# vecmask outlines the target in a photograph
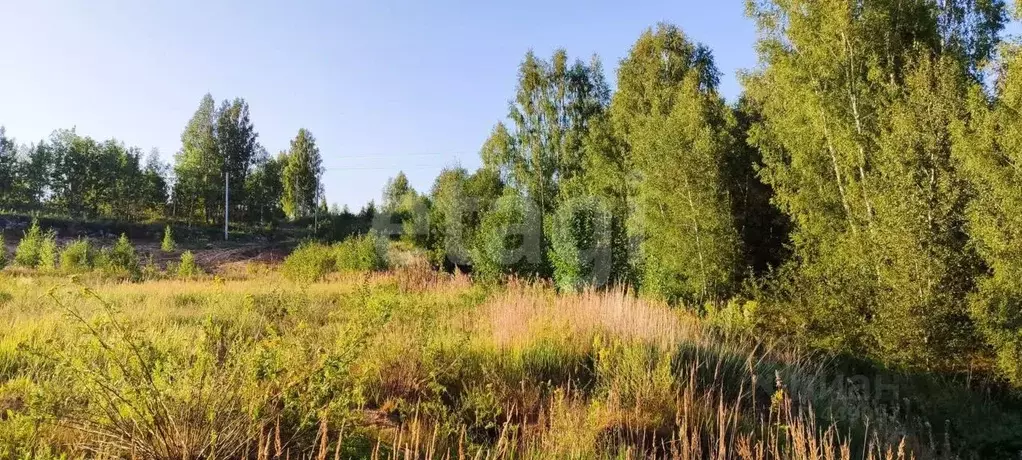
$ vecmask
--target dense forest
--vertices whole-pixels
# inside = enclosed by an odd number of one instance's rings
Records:
[[[435,265],[470,270],[481,280],[510,276],[549,278],[564,292],[624,284],[644,295],[701,310],[733,307],[751,328],[813,347],[867,357],[898,368],[953,374],[981,374],[1022,386],[1022,170],[1022,53],[1018,44],[1003,37],[1010,7],[1000,0],[922,0],[832,1],[762,0],[749,2],[748,13],[758,28],[758,64],[740,75],[743,92],[734,102],[724,100],[712,51],[668,23],[643,32],[618,67],[613,89],[598,58],[573,59],[563,49],[548,57],[525,54],[506,119],[496,124],[480,151],[483,167],[473,172],[455,166],[442,171],[429,192],[416,192],[402,173],[387,183],[374,229],[427,249]],[[244,99],[216,103],[208,94],[185,127],[173,167],[113,140],[100,142],[71,131],[58,131],[47,141],[22,146],[0,133],[0,208],[62,212],[71,216],[223,222],[225,176],[229,177],[231,219],[261,224],[305,217],[321,209],[321,157],[311,132],[300,130],[287,151],[271,157],[261,146]]]

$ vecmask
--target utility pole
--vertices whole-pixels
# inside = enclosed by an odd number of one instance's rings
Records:
[[[229,209],[229,170],[225,169],[225,205],[224,210],[225,214],[224,227],[224,238],[226,242],[228,239]]]

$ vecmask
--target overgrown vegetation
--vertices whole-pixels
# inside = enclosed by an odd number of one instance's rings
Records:
[[[150,259],[143,268],[127,236],[103,249],[80,239],[59,249],[54,235],[33,222],[17,245],[12,272],[25,277],[14,294],[0,290],[0,308],[12,308],[9,337],[1,336],[0,373],[0,403],[16,408],[0,419],[12,455],[199,457],[342,456],[600,458],[1014,458],[1022,449],[1018,399],[1022,393],[1022,175],[1016,165],[1022,161],[1022,47],[1002,34],[1009,9],[1003,0],[825,2],[749,1],[747,11],[756,27],[758,66],[742,74],[739,100],[724,101],[712,52],[669,23],[645,30],[621,61],[611,86],[598,58],[573,61],[565,50],[523,57],[506,119],[496,124],[481,149],[482,167],[472,173],[457,166],[443,170],[428,193],[416,191],[402,172],[386,183],[379,212],[371,202],[360,214],[328,213],[321,197],[322,162],[314,135],[301,128],[287,151],[272,159],[260,146],[244,100],[216,102],[207,94],[183,132],[171,196],[159,162],[141,168],[138,151],[65,131],[19,152],[0,129],[0,205],[50,207],[75,216],[166,217],[171,200],[176,219],[202,223],[225,222],[223,195],[230,193],[240,221],[271,227],[284,218],[317,230],[262,282],[208,282],[190,250],[165,272]],[[77,321],[77,336],[51,312],[33,310],[23,301],[56,273],[94,270],[124,281],[176,277],[190,280],[100,288],[49,305]],[[124,318],[117,304],[153,300],[154,317]],[[391,246],[448,273],[442,276],[386,252]],[[58,405],[45,384],[63,379],[73,383]],[[182,291],[169,295],[146,290],[168,284]],[[897,395],[885,394],[883,379],[896,379]],[[175,251],[168,225],[161,250]],[[18,445],[39,446],[28,455]]]
[[[61,253],[60,260],[60,267],[65,271],[73,273],[74,272],[86,271],[92,268],[95,255],[94,250],[87,239],[79,239],[65,245]]]
[[[291,280],[306,282],[314,282],[333,272],[368,272],[385,269],[388,263],[386,241],[380,239],[374,233],[360,236],[354,236],[333,245],[311,242],[303,243],[285,259],[282,270],[283,274]]]
[[[156,281],[130,285],[98,279],[91,285],[68,284],[63,278],[39,275],[30,283],[6,283],[0,311],[8,321],[0,335],[0,456],[44,458],[280,458],[403,458],[407,455],[429,458],[731,458],[838,459],[951,458],[955,455],[1013,458],[1011,431],[1019,428],[1022,421],[997,400],[934,381],[926,385],[876,369],[854,376],[834,362],[735,335],[725,337],[691,314],[618,291],[559,295],[548,287],[515,283],[499,288],[483,288],[458,275],[397,273],[347,277],[288,288],[275,283],[274,273],[233,281]]]
[[[37,268],[44,270],[55,270],[57,267],[58,252],[55,233],[51,230],[43,234],[39,246],[39,256]]]
[[[15,256],[15,264],[25,267],[32,268],[38,265],[40,257],[40,252],[43,240],[43,236],[42,231],[37,220],[33,220],[29,229],[25,232],[16,249]]]

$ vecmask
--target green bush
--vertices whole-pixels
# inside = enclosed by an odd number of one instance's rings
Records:
[[[58,251],[56,241],[56,234],[52,231],[48,231],[42,237],[39,247],[39,261],[37,268],[44,270],[56,270],[57,266]]]
[[[374,234],[368,234],[349,238],[344,241],[334,245],[335,257],[335,268],[339,271],[345,272],[352,271],[368,271],[381,270],[387,268],[386,251],[388,242]]]
[[[190,251],[186,251],[181,255],[180,263],[177,268],[177,275],[182,278],[189,278],[203,275],[204,274],[203,270],[199,267],[195,261],[194,254]]]
[[[138,260],[134,248],[124,233],[109,252],[109,268],[116,270],[121,270],[134,273],[138,271],[139,267]]]
[[[65,246],[60,255],[60,268],[66,271],[85,271],[90,269],[93,265],[94,251],[87,239],[80,239]]]
[[[174,252],[176,248],[176,244],[173,238],[171,226],[167,225],[165,229],[161,245],[161,251],[168,253]]]
[[[515,194],[509,194],[500,198],[496,203],[493,210],[482,218],[479,232],[472,255],[474,272],[482,279],[494,280],[509,274],[529,276],[539,273],[544,267],[544,261],[541,234],[542,225],[539,214],[533,205],[523,197]]]
[[[37,266],[39,262],[40,252],[43,236],[37,219],[33,219],[30,229],[25,233],[16,250],[15,257],[15,264],[22,266],[32,268]]]
[[[336,260],[334,252],[331,247],[318,243],[303,243],[284,260],[283,273],[286,278],[296,281],[311,282],[318,280],[335,269],[336,265]]]
[[[558,210],[555,216],[551,242],[550,258],[554,271],[554,278],[559,289],[566,291],[577,291],[589,286],[599,287],[608,284],[611,278],[613,265],[611,214],[596,198],[585,197],[566,202]]]

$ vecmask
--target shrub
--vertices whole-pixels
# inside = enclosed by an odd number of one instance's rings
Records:
[[[66,271],[84,271],[89,269],[93,266],[94,251],[87,239],[80,239],[65,246],[60,255],[60,267]]]
[[[34,219],[29,230],[25,233],[16,250],[15,257],[15,264],[26,267],[34,267],[38,265],[42,240],[42,232],[39,226],[38,220]]]
[[[103,271],[109,270],[111,266],[110,248],[99,248],[98,251],[95,251],[92,258],[92,268]]]
[[[536,274],[544,266],[541,236],[541,222],[539,213],[532,203],[518,195],[511,194],[501,197],[496,203],[493,210],[482,218],[478,237],[473,252],[474,271],[483,279],[495,279],[507,274],[528,275]]]
[[[283,269],[284,276],[294,281],[311,282],[318,280],[335,269],[336,263],[334,253],[331,248],[319,243],[303,243],[285,259]]]
[[[189,278],[202,275],[203,273],[202,269],[199,267],[195,261],[194,254],[190,251],[186,251],[181,255],[180,263],[177,268],[177,276],[184,278]]]
[[[134,273],[139,269],[138,262],[134,247],[123,233],[109,253],[109,268],[117,270],[122,270]]]
[[[334,246],[335,256],[335,268],[340,271],[371,271],[385,269],[387,265],[386,254],[387,242],[375,234],[369,234],[360,236],[351,237]]]
[[[37,268],[44,270],[56,270],[58,257],[56,241],[56,234],[52,231],[48,231],[42,237],[39,247],[39,261]]]
[[[554,278],[559,289],[567,291],[577,291],[589,286],[599,287],[610,283],[613,265],[611,214],[596,198],[585,197],[566,202],[558,210],[555,216],[551,242],[550,258],[554,269]]]
[[[141,266],[140,273],[141,278],[147,280],[153,280],[161,278],[162,273],[160,268],[151,254],[146,258],[146,262]]]
[[[171,226],[167,225],[165,229],[161,245],[161,251],[168,253],[174,252],[176,248],[176,244],[173,238]]]
[[[6,266],[7,262],[7,254],[6,245],[4,237],[2,233],[0,233],[0,269],[2,269]]]

